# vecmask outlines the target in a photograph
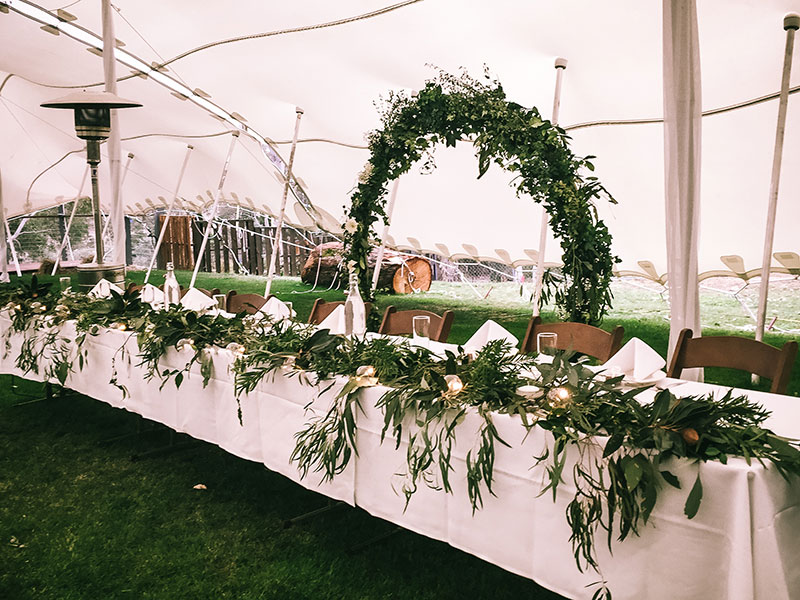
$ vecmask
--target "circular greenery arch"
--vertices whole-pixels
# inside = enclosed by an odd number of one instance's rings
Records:
[[[552,230],[563,250],[563,279],[550,278],[549,285],[561,319],[596,324],[601,320],[611,302],[610,284],[613,265],[620,260],[611,253],[611,237],[605,224],[599,219],[593,201],[601,196],[615,202],[595,176],[582,176],[583,171],[593,171],[592,157],[576,157],[568,147],[569,137],[564,130],[543,119],[536,108],[527,108],[507,100],[501,85],[487,74],[482,82],[462,73],[459,77],[441,72],[416,94],[390,93],[381,106],[382,128],[369,133],[368,139],[371,156],[352,196],[344,236],[345,259],[358,273],[362,294],[371,297],[367,258],[371,248],[370,232],[373,224],[380,218],[386,219],[385,208],[388,183],[408,171],[415,162],[428,155],[434,145],[441,143],[452,146],[466,135],[473,140],[478,160],[478,178],[483,175],[492,162],[518,175],[513,182],[518,195],[527,195],[546,208]],[[538,239],[538,231],[530,234]]]

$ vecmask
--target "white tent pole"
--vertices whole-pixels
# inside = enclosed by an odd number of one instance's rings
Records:
[[[276,270],[277,254],[282,242],[282,229],[284,221],[287,199],[292,175],[292,171],[301,119],[304,111],[300,107],[296,107],[296,120],[293,138],[287,170],[279,216],[277,221],[267,278],[264,296],[268,297],[270,293],[272,283]]]
[[[533,299],[533,317],[537,316],[541,313],[539,307],[542,294],[544,265],[548,228],[548,215],[543,205],[541,211],[540,236],[539,242]],[[556,80],[552,116],[551,121],[553,125],[557,125],[559,116],[561,91],[563,74],[566,68],[568,63],[567,59],[561,58],[557,58],[554,65],[556,72]]]
[[[192,145],[187,145],[187,151],[178,178],[174,193],[167,211],[163,225],[161,227],[157,241],[144,279],[144,283],[148,282],[153,267],[167,230],[174,205],[177,200],[180,188],[191,153],[194,148]]]
[[[786,32],[786,39],[776,132],[766,226],[764,242],[761,278],[757,316],[755,339],[761,342],[764,334],[770,274],[770,267],[772,256],[782,158],[788,105],[788,94],[792,64],[792,60],[795,32],[800,26],[800,15],[791,12],[784,17],[783,27]]]
[[[18,257],[15,246],[14,238],[11,234],[10,229],[7,217],[3,211],[2,216],[4,223],[6,233],[12,253],[12,257],[15,264],[16,271],[18,278],[22,275]]]
[[[381,239],[381,243],[378,249],[375,266],[373,272],[372,283],[371,287],[372,293],[376,290],[381,269],[382,260],[384,255],[386,240],[388,236],[399,183],[399,178],[394,180],[386,212],[386,222],[383,229]]]
[[[77,194],[74,199],[72,209],[66,226],[65,233],[55,258],[51,276],[55,276],[55,275],[60,264],[61,256],[69,240],[69,234],[78,205],[80,199],[82,195],[84,186],[89,172],[89,165],[86,166]]]
[[[4,227],[0,227],[0,282],[7,283],[11,280],[8,273],[6,235],[6,230]],[[5,215],[2,192],[2,176],[0,173],[0,214]]]
[[[119,185],[121,189],[124,184],[129,168],[131,162],[134,157],[134,153],[128,153],[127,157],[128,159],[122,172]],[[112,217],[111,212],[107,218],[102,231],[102,235],[105,236],[107,233],[109,226],[112,221]]]
[[[110,262],[115,265],[125,265],[125,257],[126,237],[124,219],[124,211],[122,203],[120,173],[121,161],[120,131],[118,113],[117,109],[111,109],[111,129],[107,144],[109,163],[111,190],[109,217],[113,234],[113,243]],[[105,92],[117,93],[115,50],[116,42],[114,31],[113,14],[110,0],[102,0],[103,57]],[[97,263],[103,262],[103,257],[97,257]]]
[[[196,280],[202,261],[210,233],[211,227],[216,217],[219,201],[227,174],[233,151],[240,132],[238,130],[232,132],[232,139],[222,171],[218,187],[213,202],[211,211],[200,248],[196,257],[194,269],[190,284],[190,288],[194,288]]]

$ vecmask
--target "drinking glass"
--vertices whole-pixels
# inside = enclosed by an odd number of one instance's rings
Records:
[[[287,301],[283,303],[287,306],[288,310],[288,317],[289,319],[293,319],[295,314],[293,310],[293,304],[291,301]]]
[[[226,310],[226,294],[214,294],[212,299],[216,302],[216,306],[219,310],[224,311]]]
[[[540,354],[554,355],[557,348],[557,334],[550,332],[544,332],[537,335],[537,352]]]
[[[412,320],[412,339],[414,344],[424,347],[429,347],[430,317],[422,315],[424,316],[414,316]]]
[[[61,292],[65,292],[71,290],[71,276],[59,277],[60,288]]]

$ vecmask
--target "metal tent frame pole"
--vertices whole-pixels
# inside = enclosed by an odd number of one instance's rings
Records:
[[[14,262],[17,276],[20,277],[22,276],[18,255],[15,246],[14,239],[15,241],[15,236],[11,234],[11,233],[7,217],[3,211],[2,217],[6,234],[7,239],[12,253],[12,257]],[[17,232],[21,229],[22,225],[21,225]]]
[[[757,316],[755,339],[759,341],[763,340],[765,327],[768,292],[773,246],[781,168],[788,104],[788,95],[791,71],[795,33],[800,26],[800,15],[791,12],[784,17],[783,27],[786,32],[786,38],[776,131],[774,151],[763,253],[761,279]]]
[[[110,177],[111,195],[108,221],[114,236],[110,262],[115,265],[125,265],[126,234],[124,220],[124,210],[122,205],[121,174],[121,145],[118,110],[111,108],[111,130],[107,142],[108,162]],[[110,0],[102,0],[102,21],[104,88],[106,92],[117,94],[116,61],[115,51],[116,45],[116,39],[114,33],[113,11]],[[104,256],[97,259],[98,264],[104,262]]]
[[[6,231],[6,227],[0,227],[0,282],[7,283],[11,280],[8,272],[7,247]],[[2,175],[0,172],[0,214],[5,215],[5,211],[2,192]]]
[[[399,184],[399,178],[394,180],[392,189],[386,212],[386,222],[382,231],[381,242],[377,252],[376,263],[373,272],[371,291],[374,293],[377,287],[387,238],[390,230],[391,221]]]
[[[69,236],[71,228],[77,209],[79,201],[82,196],[83,190],[89,172],[89,168],[88,164],[85,170],[76,196],[73,201],[72,209],[65,229],[65,233],[55,258],[53,268],[50,275],[54,277],[60,264],[62,254],[69,241]]]
[[[134,153],[128,153],[127,160],[120,179],[120,190],[124,184],[131,162],[134,157]],[[103,238],[107,233],[108,229],[112,221],[112,215],[113,214],[109,213],[104,225],[102,232]]]
[[[538,249],[537,264],[534,287],[533,302],[533,316],[539,316],[540,312],[540,304],[542,295],[543,281],[544,265],[548,228],[548,215],[543,205],[541,211],[540,236]],[[556,72],[556,78],[552,116],[551,122],[556,126],[559,118],[560,102],[563,74],[567,67],[568,61],[563,58],[557,58],[554,65]]]
[[[147,271],[144,279],[144,283],[148,283],[151,272],[155,263],[166,233],[175,203],[178,197],[180,188],[188,163],[191,153],[195,146],[187,145],[187,150],[179,175],[175,190],[166,214],[164,222],[159,231],[159,236],[155,245]]]
[[[280,210],[275,232],[273,244],[265,289],[264,297],[269,297],[272,283],[275,274],[277,259],[277,254],[282,242],[282,231],[285,215],[285,211],[291,179],[301,119],[304,112],[300,107],[296,107],[296,119],[295,126],[285,180]]]
[[[231,143],[224,163],[220,179],[214,198],[211,211],[200,247],[195,262],[193,273],[190,284],[190,288],[194,288],[197,276],[202,262],[212,225],[216,217],[219,201],[227,174],[235,146],[240,134],[238,130],[232,131]]]

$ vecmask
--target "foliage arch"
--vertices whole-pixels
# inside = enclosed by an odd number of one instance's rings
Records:
[[[582,176],[583,171],[593,171],[592,157],[576,157],[568,147],[569,137],[564,130],[543,119],[535,107],[529,109],[507,100],[502,86],[487,74],[483,82],[463,74],[456,76],[441,72],[417,94],[390,93],[381,106],[382,127],[370,133],[368,139],[371,156],[352,195],[344,239],[345,259],[356,266],[363,295],[370,296],[367,257],[371,249],[370,230],[379,218],[385,219],[387,184],[407,171],[441,142],[450,147],[466,136],[472,138],[477,151],[479,179],[493,163],[517,175],[514,185],[518,195],[526,194],[546,208],[552,230],[560,242],[563,253],[563,280],[554,284],[553,294],[561,318],[595,324],[601,320],[611,301],[610,283],[613,266],[619,260],[612,254],[610,233],[597,214],[593,200],[602,197],[615,202],[595,176]]]

